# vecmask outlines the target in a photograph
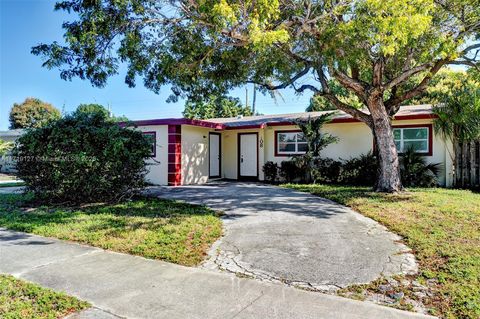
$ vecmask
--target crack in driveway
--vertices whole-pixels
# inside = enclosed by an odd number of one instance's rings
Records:
[[[165,187],[153,187],[149,189],[148,194],[164,198],[180,200],[195,204],[202,204],[224,213],[224,235],[210,252],[211,259],[205,263],[205,267],[215,268],[240,275],[267,281],[278,282],[306,289],[320,291],[331,291],[351,285],[368,283],[382,276],[391,276],[397,274],[411,274],[417,271],[416,262],[408,247],[401,243],[401,238],[376,222],[346,207],[326,199],[288,189],[255,183],[235,183],[222,182],[213,184],[171,188]]]

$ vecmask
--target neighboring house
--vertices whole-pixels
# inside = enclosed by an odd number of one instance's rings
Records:
[[[18,137],[22,135],[24,130],[22,129],[12,129],[14,130],[0,131],[0,139],[4,141],[10,142],[14,142]]]
[[[279,163],[305,151],[306,143],[294,121],[298,119],[318,116],[326,112],[312,112],[290,114],[211,119],[207,120],[175,119],[159,119],[134,121],[140,131],[152,136],[152,156],[147,177],[152,183],[162,185],[174,185],[201,184],[213,179],[222,178],[237,180],[264,180],[262,167],[267,160]],[[409,145],[414,145],[431,162],[443,164],[439,182],[446,186],[452,186],[452,161],[450,157],[451,143],[447,143],[439,136],[435,134],[432,123],[435,116],[432,112],[432,107],[428,105],[403,106],[393,119],[395,139],[400,153]],[[322,151],[322,156],[334,159],[348,159],[372,151],[374,143],[371,130],[363,123],[342,112],[335,112],[332,121],[324,126],[324,130],[339,138],[338,142],[330,145]]]
[[[11,173],[16,171],[15,167],[15,163],[9,153],[5,155],[0,157],[0,172]],[[2,140],[8,142],[14,142],[17,138],[23,134],[23,130],[21,129],[13,129],[15,130],[1,131],[0,132],[0,140]]]

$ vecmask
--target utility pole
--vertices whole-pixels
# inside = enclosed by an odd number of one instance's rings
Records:
[[[256,93],[257,89],[256,84],[254,84],[253,89],[253,96],[252,111],[252,115],[255,115],[256,109]]]
[[[245,87],[245,107],[248,108],[248,87]]]

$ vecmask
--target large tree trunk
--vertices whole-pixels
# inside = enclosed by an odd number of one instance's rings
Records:
[[[384,106],[382,98],[374,98],[369,101],[368,105],[372,119],[371,129],[375,138],[376,148],[376,154],[378,158],[378,163],[379,167],[377,177],[377,181],[375,185],[375,191],[382,192],[389,192],[389,193],[402,191],[403,187],[401,181],[399,159],[393,136],[393,132],[390,119]]]

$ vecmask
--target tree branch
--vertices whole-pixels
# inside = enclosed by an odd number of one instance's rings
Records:
[[[418,95],[424,91],[432,78],[444,65],[448,63],[448,60],[442,59],[437,61],[429,71],[429,72],[416,87],[406,92],[400,96],[393,96],[384,103],[387,108],[388,113],[392,113],[390,111],[397,106],[402,102],[406,100],[414,97]]]
[[[472,67],[479,71],[480,71],[480,65],[472,61],[466,60],[457,60],[455,61],[451,61],[446,64],[453,65],[464,65]]]
[[[369,126],[371,127],[372,123],[371,117],[369,114],[365,113],[358,109],[354,108],[351,106],[339,100],[334,94],[328,93],[322,93],[324,94],[319,94],[321,95],[328,99],[336,108],[350,115],[354,118],[365,123]]]
[[[329,67],[329,71],[334,78],[339,81],[342,85],[348,89],[352,90],[358,97],[362,99],[362,101],[366,101],[366,94],[367,84],[359,80],[356,80],[348,76],[344,73],[332,67]]]
[[[384,87],[386,91],[387,90],[399,85],[406,81],[412,76],[418,73],[426,70],[433,65],[431,64],[433,63],[427,63],[425,64],[424,64],[408,70],[404,72],[395,78],[386,83]]]
[[[260,83],[253,80],[246,81],[248,82],[246,83],[251,83],[256,84],[265,88],[269,90],[277,90],[287,88],[288,86],[293,85],[295,81],[304,76],[310,71],[311,67],[311,66],[307,65],[304,69],[291,78],[287,81],[281,84],[277,85],[273,85],[270,83]]]

